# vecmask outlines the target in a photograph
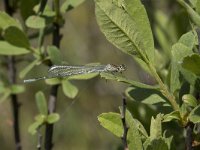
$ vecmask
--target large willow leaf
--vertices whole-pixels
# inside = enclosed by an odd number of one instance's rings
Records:
[[[136,54],[140,57],[144,59],[148,58],[153,61],[154,50],[153,45],[153,40],[150,28],[146,14],[146,13],[142,5],[138,0],[133,0],[138,2],[121,1],[117,3],[116,1],[112,3],[112,0],[96,0],[96,13],[97,21],[102,31],[110,42],[120,49],[124,52],[132,56]],[[137,3],[136,7],[132,4]],[[143,26],[145,27],[140,27]]]

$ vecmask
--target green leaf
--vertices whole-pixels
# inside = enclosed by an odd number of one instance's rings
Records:
[[[52,124],[56,122],[60,119],[60,117],[58,113],[52,113],[48,115],[47,118],[47,122],[50,124]]]
[[[24,68],[21,72],[20,70],[19,76],[20,78],[24,78],[29,71],[31,71],[31,69],[40,61],[37,59],[33,61],[33,62],[29,64],[25,67]]]
[[[33,135],[37,133],[37,130],[41,124],[40,122],[35,122],[29,126],[28,131],[29,133]]]
[[[69,76],[68,79],[69,80],[86,80],[91,79],[99,75],[99,73],[92,73],[88,74],[84,74],[80,75]]]
[[[140,135],[140,136],[144,136],[146,139],[148,136],[147,132],[142,124],[139,120],[133,118],[131,114],[127,109],[126,111],[126,119],[129,127],[130,126],[134,126],[134,128],[135,128],[139,131]]]
[[[70,98],[75,98],[78,93],[78,91],[77,87],[72,84],[67,80],[62,80],[62,88],[65,95],[66,96]]]
[[[9,27],[12,26],[14,26],[20,29],[22,29],[22,27],[20,23],[16,20],[7,14],[8,13],[2,12],[0,10],[0,28],[4,30]]]
[[[11,93],[14,94],[19,94],[24,92],[25,91],[25,87],[21,85],[12,85],[11,88]]]
[[[199,68],[200,64],[200,55],[196,54],[193,54],[193,55],[185,57],[182,64],[182,67],[190,71],[198,76],[200,76],[200,66]]]
[[[200,1],[198,0],[196,3],[196,10],[199,15],[200,15]]]
[[[200,123],[200,105],[199,105],[193,109],[190,113],[188,119],[195,124],[198,123]]]
[[[124,0],[125,2],[125,8],[130,16],[132,17],[132,20],[134,20],[137,28],[138,28],[138,32],[140,32],[142,36],[143,40],[142,41],[144,46],[142,50],[146,50],[145,51],[148,57],[151,61],[153,64],[154,62],[154,42],[152,33],[149,21],[145,8],[141,2],[141,0]]]
[[[43,92],[39,91],[40,92],[37,92],[35,96],[36,100],[36,102],[39,112],[44,115],[47,115],[48,111],[47,109],[47,105],[45,96]]]
[[[157,139],[155,139],[151,141],[149,145],[147,146],[146,150],[169,150],[168,147],[168,146],[165,140],[161,138]]]
[[[196,37],[197,39],[196,35],[193,35],[195,34],[191,31],[188,32],[182,35],[178,42],[179,43],[180,43],[191,49],[193,48],[196,42]]]
[[[200,18],[199,14],[192,9],[187,3],[182,0],[178,0],[179,3],[185,8],[191,19],[196,25],[200,27]]]
[[[45,18],[38,16],[36,16],[32,15],[34,16],[29,16],[27,20],[26,21],[26,26],[30,28],[39,29],[44,28],[46,25],[47,24]]]
[[[56,85],[61,83],[63,81],[61,79],[57,78],[51,78],[53,79],[48,79],[44,81],[49,85]]]
[[[41,124],[45,123],[47,118],[47,116],[43,114],[40,114],[35,117],[36,122],[40,123]]]
[[[179,111],[174,111],[168,114],[164,115],[162,122],[169,122],[173,120],[181,120],[181,116]]]
[[[121,117],[121,115],[117,113],[110,112],[108,113],[102,113],[102,114],[98,116],[98,121],[100,122],[101,126],[102,126],[111,132],[118,137],[120,137],[120,139],[123,134],[123,127]]]
[[[151,41],[149,37],[147,41],[143,38],[147,38],[143,36],[144,31],[139,30],[143,27],[138,27],[140,24],[142,20],[135,18],[129,14],[128,14],[126,10],[113,4],[111,0],[96,0],[96,10],[95,8],[97,21],[100,27],[100,28],[110,42],[112,43],[121,50],[126,53],[132,56],[136,54],[143,59],[146,59],[148,53],[148,56],[152,56],[152,52],[151,54],[149,54],[149,50],[150,50],[152,46],[151,44],[147,46],[147,42]],[[144,18],[143,10],[141,3],[140,4],[138,0],[136,1],[138,2],[134,1],[137,6],[137,7],[130,8],[128,8],[129,13],[131,13],[131,15],[134,11],[138,14],[141,10],[141,14]],[[127,6],[130,7],[133,5],[131,5],[128,0]],[[144,19],[144,28],[149,28],[145,26],[145,24],[146,20]],[[141,18],[143,17],[138,16]],[[146,29],[145,32],[147,31]]]
[[[167,105],[165,97],[157,90],[153,89],[148,89],[136,87],[130,87],[126,89],[125,93],[129,99],[130,98],[132,100],[141,102],[145,104],[151,105],[158,104],[163,105]]]
[[[186,35],[183,35],[178,43],[174,44],[172,47],[172,58],[171,67],[170,84],[170,89],[172,93],[175,91],[180,88],[180,78],[179,80],[180,76],[180,67],[181,67],[180,63],[183,59],[185,57],[193,53],[192,50],[192,46],[188,47],[187,46],[186,47],[187,43],[186,41],[184,44],[180,42],[183,42]]]
[[[140,122],[132,117],[131,113],[127,110],[126,111],[126,122],[129,128],[128,130],[127,137],[128,148],[131,150],[139,150],[143,149],[142,143],[141,138],[142,140],[142,136],[148,137],[148,136],[145,129],[144,128]]]
[[[162,137],[162,127],[161,122],[163,118],[163,115],[162,114],[158,114],[154,120],[154,117],[151,118],[150,134],[151,141],[152,140],[157,139]]]
[[[30,46],[29,40],[28,39],[24,32],[22,32],[19,28],[12,26],[10,27],[8,27],[5,31],[4,36],[5,40],[11,44],[16,46],[19,47],[29,48]]]
[[[20,0],[19,6],[21,15],[23,19],[24,20],[25,20],[30,16],[34,14],[33,8],[37,3],[38,5],[39,0]]]
[[[8,43],[9,42],[4,41],[0,41],[0,55],[20,55],[29,53],[32,52],[27,49],[21,47],[17,47]]]
[[[61,8],[61,12],[64,13],[67,11],[71,10],[83,3],[85,0],[67,0],[62,4]]]
[[[136,127],[132,124],[132,126],[130,126],[127,134],[127,141],[129,150],[143,150],[143,147],[141,139],[139,132]]]
[[[118,74],[114,75],[110,73],[101,73],[101,75],[100,73],[101,77],[106,79],[107,80],[115,80],[119,82],[123,82],[131,85],[135,87],[137,87],[149,89],[158,89],[158,86],[150,86],[152,85],[143,84],[143,83],[132,80],[127,79],[124,77],[116,75]]]
[[[62,63],[60,50],[56,47],[54,46],[48,46],[47,49],[47,51],[50,57],[50,60],[54,63],[52,64],[59,65]]]
[[[54,11],[50,8],[48,4],[44,6],[46,7],[43,6],[45,5],[41,6],[41,4],[39,4],[35,6],[34,9],[35,13],[38,14],[38,13],[42,15],[40,16],[53,17],[56,15],[55,11]]]
[[[197,105],[197,101],[195,97],[193,95],[189,94],[184,94],[186,95],[183,95],[182,99],[184,102],[185,103],[189,105],[189,106],[196,107]]]

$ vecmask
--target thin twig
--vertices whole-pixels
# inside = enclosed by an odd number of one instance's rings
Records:
[[[59,85],[55,85],[51,87],[51,91],[48,103],[48,113],[50,114],[55,112],[56,108],[57,93]],[[48,124],[46,125],[45,138],[45,149],[47,150],[51,150],[53,146],[53,140],[52,142],[53,136],[53,130],[54,124]],[[56,22],[54,22],[53,25],[53,35],[52,44],[58,48],[60,47],[60,42],[62,35],[61,37],[60,30],[60,25]],[[54,8],[55,6],[54,10],[60,9],[56,7],[59,7],[59,0],[54,0]],[[59,13],[57,11],[57,17],[59,17]]]
[[[42,135],[40,131],[40,128],[38,128],[37,132],[38,136],[38,140],[37,149],[40,150],[41,150],[42,142]]]
[[[126,114],[125,116],[126,112],[126,98],[124,94],[123,95],[122,102],[122,106],[121,117],[124,131],[122,137],[122,141],[124,146],[124,150],[128,150],[127,139],[128,125],[127,127],[126,120]]]
[[[20,150],[22,149],[20,137],[19,120],[19,105],[18,98],[16,94],[12,94],[11,97],[11,102],[13,113],[13,120],[14,118],[13,125],[14,130],[15,144],[15,148],[16,150]],[[8,67],[9,81],[11,85],[15,84],[16,82],[16,73],[15,60],[14,56],[9,56],[8,59]],[[10,15],[11,17],[15,11],[15,9],[11,6],[10,5],[10,1],[8,0],[4,0],[5,9],[6,13]]]

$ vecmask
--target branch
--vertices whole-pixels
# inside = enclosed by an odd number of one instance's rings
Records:
[[[127,127],[126,120],[126,114],[125,116],[126,112],[126,98],[124,94],[123,93],[122,106],[121,117],[123,126],[124,132],[122,136],[122,141],[124,146],[124,150],[128,150],[127,139],[128,125]]]
[[[16,94],[12,94],[11,97],[11,102],[13,113],[13,120],[14,118],[13,124],[14,132],[15,144],[15,148],[16,150],[20,150],[22,149],[21,144],[20,136],[19,121],[19,105],[18,98]],[[15,60],[14,56],[10,56],[7,58],[8,62],[8,67],[9,81],[11,85],[16,83],[16,73]],[[11,6],[10,5],[9,0],[4,0],[5,9],[6,13],[10,15],[11,17],[15,11],[15,9]]]
[[[58,22],[55,21],[58,21],[59,13],[57,10],[59,10],[59,0],[54,0],[54,6],[53,4],[54,9],[56,12],[56,18],[54,23],[53,24],[53,35],[52,44],[57,47],[59,48],[60,46],[60,41],[62,36],[60,34],[60,26]],[[48,113],[50,114],[55,112],[56,108],[57,93],[59,85],[55,85],[51,87],[51,91],[48,103]],[[53,130],[54,124],[46,124],[45,139],[45,149],[47,150],[51,150],[53,146],[52,137],[53,139]]]

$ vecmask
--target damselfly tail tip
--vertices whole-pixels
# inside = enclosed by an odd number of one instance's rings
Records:
[[[24,80],[24,83],[28,83],[33,82],[44,79],[46,79],[46,77],[42,77],[38,78],[28,79]]]

